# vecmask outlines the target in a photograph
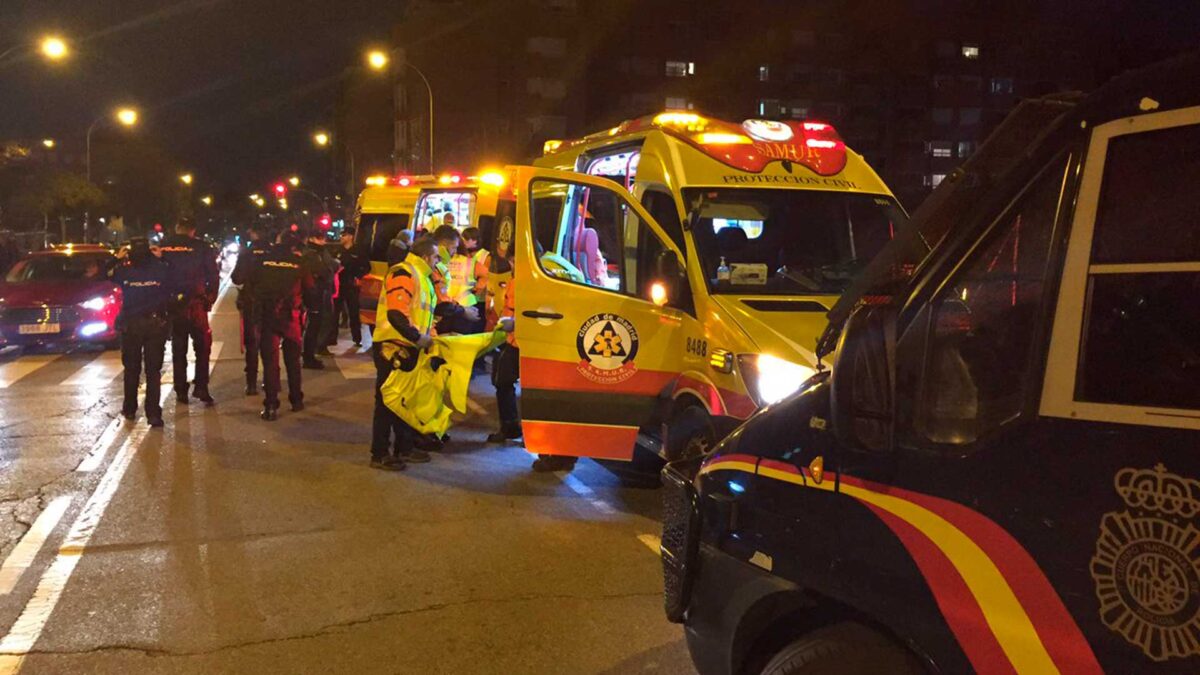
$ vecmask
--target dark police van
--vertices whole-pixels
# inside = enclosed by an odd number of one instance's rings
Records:
[[[1119,77],[1091,95],[1047,97],[1022,103],[967,163],[934,193],[834,309],[819,351],[834,362],[796,394],[752,417],[709,456],[668,465],[663,547],[667,614],[684,625],[693,660],[701,673],[1198,673],[1200,661],[1200,58],[1190,56]]]

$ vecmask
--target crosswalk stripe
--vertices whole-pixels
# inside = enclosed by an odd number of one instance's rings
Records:
[[[122,373],[123,369],[120,351],[106,351],[84,365],[72,375],[59,383],[64,386],[101,386],[106,385]]]
[[[50,354],[46,355],[36,355],[22,356],[17,359],[0,365],[0,389],[7,388],[34,372],[59,358],[60,354]]]

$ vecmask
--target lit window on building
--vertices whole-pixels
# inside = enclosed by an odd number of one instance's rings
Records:
[[[975,143],[971,141],[960,141],[957,145],[957,149],[958,157],[964,159],[973,154],[975,147]]]
[[[760,65],[758,68],[758,80],[762,82],[769,81],[770,77],[770,67],[767,65]]]
[[[780,116],[782,112],[782,108],[779,100],[775,99],[759,99],[757,110],[759,116],[765,118],[771,118]]]
[[[979,124],[981,120],[981,108],[975,107],[968,108],[961,108],[959,114],[960,124],[963,126],[971,126]]]
[[[1013,82],[1012,78],[1002,77],[991,78],[990,85],[990,91],[994,94],[1009,94],[1013,92]]]
[[[936,188],[945,178],[947,174],[934,173],[936,174],[926,174],[923,178],[923,184],[927,187],[931,187]]]
[[[669,77],[685,77],[695,74],[695,66],[694,62],[673,61],[667,61],[665,67],[665,74]]]
[[[937,158],[948,158],[952,156],[953,143],[949,141],[930,141],[927,145],[928,151],[931,156]]]
[[[978,44],[966,43],[962,47],[961,52],[963,57],[970,60],[978,59],[980,55],[980,48]]]

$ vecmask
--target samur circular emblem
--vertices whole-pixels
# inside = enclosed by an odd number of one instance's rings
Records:
[[[1100,535],[1090,568],[1096,587],[1102,622],[1156,661],[1200,655],[1200,532],[1189,522],[1200,510],[1200,482],[1169,473],[1161,463],[1153,470],[1122,469],[1115,477],[1116,491],[1133,511],[1110,512],[1102,518]]]
[[[515,227],[511,216],[504,216],[499,223],[497,227],[495,250],[495,254],[501,257],[507,257],[511,248],[513,240]]]
[[[583,323],[577,334],[577,350],[581,359],[577,369],[586,379],[603,384],[615,384],[627,380],[636,373],[635,358],[638,350],[639,340],[636,328],[626,319],[613,313],[603,313],[592,316]]]

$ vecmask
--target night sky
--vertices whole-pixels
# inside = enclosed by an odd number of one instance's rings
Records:
[[[48,32],[59,32],[70,39],[76,52],[69,62],[52,66],[31,58],[0,64],[0,139],[55,137],[64,148],[82,148],[85,129],[92,120],[126,100],[144,111],[146,123],[136,132],[156,139],[185,168],[193,171],[203,191],[259,190],[270,180],[295,171],[314,176],[328,160],[314,149],[309,138],[313,128],[330,124],[338,80],[348,67],[361,67],[363,48],[386,40],[405,0],[0,0],[0,51]],[[1195,0],[1094,0],[1108,12],[1079,11],[1080,21],[1103,21],[1098,34],[1110,35],[1102,55],[1114,60],[1110,73],[1136,61],[1152,60],[1176,52],[1180,35],[1186,43],[1200,28]],[[697,0],[697,9],[712,0]]]
[[[52,66],[30,58],[0,65],[0,139],[54,137],[64,146],[82,147],[85,130],[94,118],[129,100],[143,111],[145,123],[136,133],[153,135],[184,167],[194,171],[200,184],[213,191],[255,189],[271,177],[297,171],[315,173],[322,158],[309,141],[312,128],[330,124],[337,82],[347,67],[360,67],[364,46],[384,40],[400,12],[403,0],[0,0],[0,50],[48,32],[61,32],[76,50],[69,62]]]

